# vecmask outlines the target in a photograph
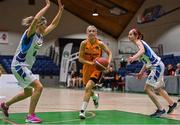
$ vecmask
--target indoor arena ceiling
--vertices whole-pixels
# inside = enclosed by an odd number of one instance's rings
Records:
[[[65,6],[65,9],[74,15],[93,25],[94,25],[101,30],[114,37],[114,38],[118,38],[125,28],[141,6],[145,0],[62,0],[62,2]],[[35,4],[35,0],[29,0],[29,4]],[[92,14],[95,12],[96,12],[100,15],[96,16],[92,16]],[[50,0],[53,2],[57,4],[57,0]]]
[[[145,0],[62,0],[62,2],[65,6],[65,9],[72,13],[72,14],[77,16],[89,23],[94,25],[104,32],[114,37],[114,38],[118,38],[135,14],[137,11],[141,6]],[[100,15],[96,16],[92,16],[92,14],[95,12],[96,12]],[[57,4],[57,0],[50,0],[53,2]]]

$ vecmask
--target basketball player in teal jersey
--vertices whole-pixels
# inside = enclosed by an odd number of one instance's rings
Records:
[[[35,61],[37,52],[39,50],[43,43],[43,36],[45,36],[51,32],[52,30],[56,28],[60,20],[60,18],[62,14],[63,9],[63,5],[61,4],[61,0],[58,0],[58,3],[59,7],[58,12],[51,23],[47,27],[47,20],[42,16],[46,13],[50,6],[50,0],[45,0],[46,4],[45,7],[40,10],[34,17],[32,16],[31,16],[24,19],[23,18],[22,25],[29,27],[27,29],[22,36],[20,43],[17,49],[11,65],[11,69],[12,71],[19,83],[24,89],[25,90],[6,102],[1,103],[0,107],[6,117],[8,117],[9,116],[8,111],[9,106],[13,104],[26,98],[31,96],[29,112],[25,121],[27,122],[34,123],[40,123],[43,121],[35,115],[35,109],[42,92],[43,88],[43,87],[40,81],[36,78],[34,74],[32,74],[31,69]]]
[[[163,74],[164,76],[164,65],[160,57],[158,57],[155,53],[149,46],[146,42],[141,39],[142,38],[142,34],[136,29],[132,29],[131,31],[130,29],[128,36],[130,41],[132,41],[138,48],[139,49],[138,52],[134,55],[128,58],[128,62],[130,62],[130,63],[138,59],[139,58],[144,64],[141,70],[137,75],[137,79],[141,79],[145,70],[148,69],[151,71],[147,79],[144,89],[145,91],[156,106],[157,108],[156,112],[150,115],[150,116],[155,117],[159,117],[166,113],[165,109],[162,106],[158,100],[155,94],[154,90],[166,100],[169,104],[169,110],[166,112],[169,114],[177,107],[177,103],[173,101],[165,90],[163,89],[164,85]]]

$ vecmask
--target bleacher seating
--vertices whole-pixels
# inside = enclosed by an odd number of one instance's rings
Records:
[[[168,64],[172,64],[175,68],[178,62],[179,64],[180,62],[180,56],[174,56],[174,54],[171,54],[167,55],[163,55],[161,58],[166,67],[167,67]],[[131,73],[138,73],[141,69],[141,68],[143,65],[144,64],[138,61],[136,61],[134,62],[133,63],[128,65],[125,67],[126,71],[126,74]]]
[[[46,76],[46,75],[57,76],[59,75],[59,66],[56,65],[50,57],[44,56],[37,56],[36,62],[35,63],[32,68],[32,72],[35,74],[38,74]],[[123,74],[134,73],[138,73],[140,70],[143,64],[140,62],[137,61],[133,63],[128,65],[122,70]],[[180,62],[180,56],[175,56],[172,54],[168,55],[165,55],[161,57],[161,58],[167,68],[168,63],[169,64],[172,64],[175,68],[178,62],[179,64]],[[0,62],[8,74],[11,74],[11,64],[13,56],[0,56]],[[77,60],[77,66],[79,70],[80,68],[81,70],[82,66]]]
[[[174,54],[169,54],[171,55],[165,55],[161,57],[162,60],[166,67],[167,67],[168,64],[172,64],[175,68],[178,62],[179,64],[180,62],[180,56],[174,56]]]
[[[138,61],[137,61],[133,62],[133,63],[126,66],[126,72],[129,73],[138,73],[141,69],[141,68],[143,65],[143,63]]]
[[[58,76],[59,74],[59,66],[56,65],[50,57],[44,56],[37,56],[36,62],[35,63],[32,68],[32,72],[35,74],[37,74],[47,76],[47,75],[54,76]],[[8,74],[9,74],[13,73],[11,71],[11,64],[13,57],[14,56],[0,56],[0,62]]]

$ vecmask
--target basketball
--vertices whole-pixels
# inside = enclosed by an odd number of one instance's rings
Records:
[[[104,71],[108,66],[109,65],[108,60],[108,59],[101,57],[96,59],[95,60],[95,65],[96,69],[100,71]]]

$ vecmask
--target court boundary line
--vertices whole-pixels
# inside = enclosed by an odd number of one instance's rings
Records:
[[[83,119],[78,118],[74,118],[76,119],[73,119],[61,121],[47,122],[45,122],[45,124],[49,124],[58,123],[63,123],[77,121],[81,121]],[[87,119],[93,118],[97,115],[95,113],[91,111],[87,111],[87,113],[91,114],[92,115],[85,118]]]
[[[55,123],[53,124],[58,123],[64,123],[76,121],[80,121],[83,119],[77,118],[73,119],[59,121],[47,122],[43,122],[40,124],[44,124],[42,123],[47,124],[51,124]],[[18,125],[18,123],[17,123],[5,118],[0,118],[0,120],[4,121],[2,122],[8,123],[14,125]],[[89,112],[90,116],[86,117],[86,119],[94,118],[96,115],[93,111],[87,111],[88,114]],[[49,113],[47,112],[37,112],[40,113]],[[19,113],[12,113],[15,114],[21,114]],[[68,111],[66,112],[70,112],[72,111]],[[62,113],[60,112],[59,112],[57,113]],[[51,113],[53,113],[52,111]],[[25,124],[27,124],[26,122]]]
[[[0,120],[1,120],[6,123],[8,123],[14,125],[18,125],[18,124],[8,119],[4,118],[0,118]]]
[[[64,124],[69,122],[73,122],[82,121],[80,120],[84,121],[82,119],[78,118],[73,118],[75,119],[64,120],[48,122],[42,122],[42,124],[59,124],[57,123],[61,124],[59,123],[64,123]],[[0,117],[0,121],[1,120],[6,123],[14,125],[19,125],[19,124],[15,122],[5,118]],[[86,112],[90,114],[90,116],[86,117],[86,119],[90,119],[95,117],[96,115],[95,110],[91,111],[88,111]],[[120,112],[130,113],[138,115],[147,116],[147,117],[149,116],[144,114],[138,113],[130,112],[118,110],[110,110],[111,111],[115,111]],[[176,121],[180,121],[179,120],[167,118],[168,117],[162,117],[159,119],[164,119]],[[40,113],[49,113],[47,112],[37,112]],[[104,111],[104,110],[98,110],[99,111]],[[58,113],[63,113],[61,112],[55,112]],[[110,111],[109,110],[105,110],[106,111]],[[17,114],[19,113],[15,113],[13,114]],[[28,123],[24,123],[22,124],[26,124]],[[77,111],[78,110],[74,111],[77,112]],[[67,112],[69,112],[68,110]],[[51,113],[53,113],[52,111]]]
[[[121,112],[130,113],[138,115],[146,116],[147,117],[151,117],[147,114],[138,113],[134,112],[130,112],[119,110],[110,110],[112,111],[116,111]],[[165,116],[163,116],[158,118],[163,119],[164,119],[176,121],[180,121],[180,120],[174,119],[167,117],[166,116],[171,115],[179,115],[177,114],[167,114],[166,112]]]

